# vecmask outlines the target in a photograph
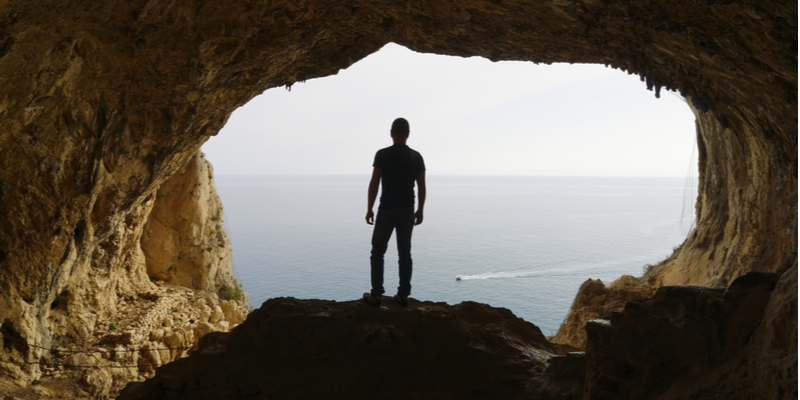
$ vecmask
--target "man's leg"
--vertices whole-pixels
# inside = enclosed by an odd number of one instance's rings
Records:
[[[374,296],[380,296],[385,292],[383,287],[384,269],[384,257],[394,226],[391,222],[389,213],[379,210],[376,218],[371,242],[372,246],[370,259],[371,273],[371,282],[372,288],[370,293]]]
[[[414,223],[414,208],[399,210],[400,214],[398,216],[396,225],[397,235],[396,239],[397,241],[399,272],[399,281],[398,294],[404,296],[410,295],[411,291],[412,262],[411,253],[411,239]]]

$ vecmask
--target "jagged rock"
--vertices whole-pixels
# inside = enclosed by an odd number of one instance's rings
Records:
[[[78,382],[89,394],[95,397],[100,397],[108,395],[112,387],[113,380],[109,371],[102,369],[90,369],[84,371],[81,375],[81,377]]]
[[[408,309],[392,304],[377,309],[358,301],[340,303],[327,301],[284,298],[267,301],[228,336],[217,337],[207,336],[191,356],[160,368],[153,379],[141,384],[131,384],[118,399],[155,399],[166,398],[205,399],[236,398],[243,396],[262,398],[349,398],[353,399],[392,398],[444,399],[509,399],[524,398],[533,391],[530,379],[541,374],[555,349],[535,326],[516,317],[507,310],[470,302],[450,306],[440,303],[410,301]]]
[[[213,168],[199,151],[187,162],[186,166],[162,184],[156,195],[156,201],[142,236],[142,249],[146,257],[148,275],[157,279],[174,284],[204,290],[214,290],[223,285],[232,285],[231,247],[224,228],[222,218],[222,205],[212,183],[213,177]]]
[[[141,348],[140,356],[138,360],[138,366],[140,371],[148,375],[153,373],[158,366],[162,365],[162,363],[160,355],[158,351],[154,350],[153,342],[145,342]]]
[[[703,379],[684,379],[673,385],[661,397],[665,399],[710,399],[714,398],[735,399],[754,399],[759,398],[785,400],[798,399],[797,360],[798,349],[797,306],[797,261],[782,277],[771,294],[763,313],[755,311],[758,306],[756,302],[743,304],[745,313],[741,317],[729,320],[727,325],[742,327],[732,339],[741,339],[752,321],[760,316],[760,322],[750,338],[740,351],[734,353],[729,360],[703,375]]]
[[[609,318],[613,311],[622,309],[628,302],[647,299],[651,297],[657,289],[652,278],[636,278],[626,274],[607,287],[599,280],[589,279],[582,284],[577,293],[567,317],[555,336],[551,339],[554,343],[567,345],[581,349],[585,348],[586,338],[585,325],[587,321],[602,318]]]
[[[661,287],[653,298],[640,302],[629,302],[622,311],[614,313],[610,320],[595,320],[587,323],[587,343],[586,350],[588,361],[584,394],[589,398],[654,399],[673,387],[682,388],[686,381],[693,381],[736,356],[748,342],[761,321],[764,309],[778,280],[775,274],[750,273],[735,280],[727,290],[685,286]],[[774,389],[763,394],[765,398],[776,398]]]
[[[583,391],[585,380],[587,359],[585,352],[569,352],[564,355],[557,355],[552,357],[547,368],[543,374],[539,377],[534,378],[539,386],[538,389],[532,398],[539,400],[578,400],[583,398]]]
[[[696,227],[680,250],[654,274],[655,285],[697,285],[721,288],[750,271],[783,273],[797,261],[797,4],[777,1],[552,1],[522,2],[489,0],[380,2],[357,0],[342,2],[315,1],[223,2],[116,0],[80,5],[51,0],[31,1],[11,0],[0,4],[0,204],[0,328],[4,341],[16,340],[0,351],[0,374],[24,386],[42,371],[36,363],[46,354],[38,346],[69,346],[104,335],[119,312],[122,299],[153,291],[140,244],[141,233],[161,185],[187,164],[207,137],[217,133],[231,112],[262,91],[336,73],[392,41],[417,51],[521,61],[601,63],[641,76],[649,89],[674,88],[685,94],[698,121],[699,184]],[[173,318],[161,319],[166,310],[159,308],[146,321],[173,326]],[[793,338],[778,332],[775,339],[758,342],[767,347]],[[145,341],[145,328],[132,340]]]

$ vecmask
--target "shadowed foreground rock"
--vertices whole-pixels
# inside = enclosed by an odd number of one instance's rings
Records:
[[[694,285],[722,289],[747,272],[783,273],[797,262],[797,135],[797,2],[766,0],[699,1],[591,0],[445,0],[369,1],[273,0],[266,1],[124,0],[85,2],[0,0],[0,281],[0,328],[3,339],[21,342],[18,347],[5,345],[0,353],[0,381],[23,388],[47,372],[39,363],[50,361],[40,348],[71,348],[91,340],[120,316],[121,301],[154,290],[147,272],[197,288],[221,275],[211,256],[221,250],[211,244],[205,256],[182,251],[202,244],[184,236],[191,226],[177,226],[178,238],[152,237],[159,246],[146,248],[152,254],[176,255],[187,263],[170,272],[167,260],[146,264],[139,244],[144,224],[161,184],[183,168],[209,136],[217,134],[233,111],[266,90],[338,73],[391,41],[420,52],[504,60],[603,64],[639,76],[657,96],[661,89],[673,89],[685,95],[696,118],[699,180],[695,228],[678,251],[649,274],[647,286]],[[744,386],[796,376],[796,285],[786,285],[783,304],[770,306],[781,323],[757,332],[775,331],[749,347],[747,361],[795,349],[793,369],[748,367],[732,375]],[[579,345],[584,319],[616,307],[617,300],[645,292],[625,287],[588,287],[560,337],[568,344]],[[208,243],[218,243],[216,223],[198,231]],[[191,264],[204,267],[196,280],[184,273]],[[123,381],[139,375],[102,372]],[[360,377],[363,368],[346,373]]]
[[[455,305],[412,301],[407,309],[391,303],[377,309],[356,301],[340,303],[320,300],[274,299],[266,302],[230,333],[212,333],[203,338],[192,356],[160,367],[152,380],[129,384],[118,399],[374,399],[527,399],[548,400],[609,399],[789,399],[797,397],[797,328],[796,307],[797,265],[782,275],[750,273],[737,279],[726,290],[687,286],[662,287],[651,298],[638,302],[628,302],[622,310],[613,312],[610,320],[593,320],[586,326],[587,352],[565,352],[566,348],[548,342],[537,327],[514,316],[510,311],[472,302]]]
[[[537,327],[516,317],[508,310],[471,302],[451,306],[441,303],[411,301],[407,309],[386,300],[380,310],[356,301],[341,303],[317,300],[300,300],[284,298],[267,301],[242,324],[231,332],[224,345],[214,344],[211,336],[202,342],[198,351],[189,357],[160,368],[153,379],[129,385],[118,399],[231,399],[244,398],[313,399],[336,398],[362,399],[373,398],[442,399],[504,399],[527,398],[533,390],[531,378],[543,372],[546,362],[556,351]]]
[[[642,302],[629,302],[622,312],[615,312],[609,320],[597,320],[587,323],[587,359],[585,398],[653,399],[672,387],[673,390],[690,382],[707,381],[701,376],[736,356],[750,339],[760,322],[779,277],[774,274],[749,273],[737,279],[726,290],[687,286],[661,287],[652,298]],[[783,390],[773,387],[769,392],[741,393],[722,391],[720,387],[711,392],[704,390],[686,393],[686,398],[783,398],[787,386],[796,385],[796,379],[779,382]],[[683,396],[664,396],[663,398],[679,398]],[[724,379],[725,387],[733,382]]]

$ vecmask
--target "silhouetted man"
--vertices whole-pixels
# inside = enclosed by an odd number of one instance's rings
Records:
[[[373,171],[368,190],[368,211],[366,215],[366,223],[374,226],[371,243],[372,247],[370,260],[372,290],[364,295],[364,300],[371,305],[379,307],[383,292],[384,256],[392,232],[396,230],[399,270],[399,286],[394,300],[406,307],[411,288],[410,282],[412,273],[411,240],[413,226],[421,224],[423,220],[423,212],[426,195],[425,166],[421,154],[406,145],[410,130],[408,121],[402,118],[397,118],[392,125],[390,132],[394,145],[377,151],[373,165]],[[374,218],[373,208],[380,184],[382,190],[377,218]],[[416,182],[418,190],[418,206],[415,213],[414,186]]]

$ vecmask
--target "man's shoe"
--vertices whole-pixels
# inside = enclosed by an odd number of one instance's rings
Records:
[[[381,296],[375,296],[370,293],[364,293],[363,298],[364,302],[374,307],[379,307],[381,304]]]
[[[396,294],[393,298],[395,302],[399,304],[405,308],[408,304],[408,296],[406,295]]]

